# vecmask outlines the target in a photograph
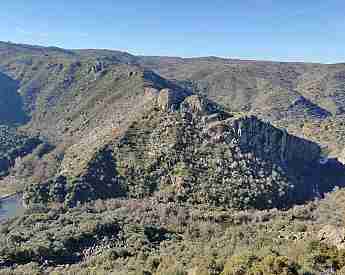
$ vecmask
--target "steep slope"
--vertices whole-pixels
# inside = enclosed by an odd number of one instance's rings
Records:
[[[286,208],[316,197],[320,198],[337,186],[345,186],[345,152],[343,100],[344,65],[299,64],[230,60],[211,57],[196,59],[136,57],[125,53],[103,50],[69,50],[0,43],[0,71],[6,74],[5,81],[13,84],[11,91],[19,92],[23,108],[30,121],[18,130],[0,125],[0,178],[6,175],[17,157],[28,155],[17,163],[40,170],[34,175],[23,173],[25,185],[24,201],[34,206],[27,213],[0,226],[0,274],[82,274],[98,272],[103,274],[226,274],[237,272],[234,267],[240,266],[240,272],[267,274],[320,274],[344,271],[344,189],[334,192],[324,200],[316,200],[301,206],[280,210],[268,208]],[[40,140],[30,138],[26,133],[39,133],[50,140],[57,147],[41,145],[29,154]],[[322,149],[316,142],[332,146]],[[333,157],[333,152],[342,157],[339,161]],[[159,77],[158,72],[171,80]],[[266,209],[258,212],[250,208]],[[280,125],[289,131],[273,126]]]
[[[177,201],[194,204],[206,204],[239,208],[261,208],[282,207],[301,202],[316,195],[318,190],[329,186],[321,186],[320,177],[314,171],[320,168],[320,147],[314,143],[290,135],[285,131],[276,128],[253,117],[238,115],[225,112],[220,106],[196,95],[182,97],[178,91],[164,89],[150,99],[146,109],[137,121],[133,121],[127,129],[115,136],[109,137],[108,141],[95,147],[91,138],[88,143],[83,142],[69,149],[62,164],[62,169],[56,179],[39,185],[32,185],[26,190],[26,203],[57,201],[70,205],[99,198],[120,197],[140,198],[153,195],[164,201]],[[88,147],[96,149],[90,151]]]
[[[12,125],[25,123],[27,119],[26,115],[23,109],[23,104],[22,99],[18,93],[18,85],[16,81],[10,78],[4,74],[0,73],[0,124]]]
[[[194,89],[206,95],[213,100],[222,104],[234,110],[241,111],[249,111],[255,109],[257,102],[265,101],[267,109],[274,109],[280,112],[283,117],[290,104],[296,97],[305,95],[297,91],[299,79],[306,73],[317,68],[322,68],[327,67],[326,65],[295,63],[286,63],[236,60],[211,57],[207,58],[181,59],[177,59],[160,57],[152,58],[144,56],[141,60],[143,66],[153,69],[168,79],[175,79],[178,81],[190,81]],[[276,96],[280,97],[286,101],[274,100]],[[279,119],[279,116],[273,116],[272,119]]]
[[[15,80],[18,85],[18,91],[23,102],[24,109],[30,120],[20,129],[28,134],[34,136],[38,135],[55,146],[57,150],[40,163],[35,163],[33,174],[48,175],[59,166],[60,161],[63,156],[65,149],[81,140],[87,140],[87,148],[80,148],[79,154],[90,151],[107,141],[107,136],[112,136],[115,129],[125,129],[130,121],[134,119],[136,114],[141,112],[150,93],[163,87],[169,87],[179,90],[177,86],[148,70],[144,70],[137,66],[130,64],[131,55],[119,52],[86,50],[80,51],[70,51],[54,48],[46,48],[23,45],[15,45],[3,43],[0,46],[0,69]],[[26,181],[32,181],[31,176]]]
[[[97,153],[112,140],[125,134],[130,125],[150,106],[150,101],[161,88],[169,88],[180,92],[193,91],[197,94],[206,96],[215,102],[220,103],[228,110],[247,113],[269,121],[274,125],[287,128],[289,132],[303,138],[307,138],[328,147],[331,157],[337,157],[345,146],[344,132],[345,128],[342,122],[343,64],[331,65],[230,60],[212,57],[184,59],[180,58],[148,57],[138,57],[122,52],[103,50],[67,50],[51,47],[47,48],[27,45],[0,43],[0,71],[6,74],[17,85],[25,113],[31,120],[21,128],[29,134],[40,135],[58,147],[63,154],[72,144],[72,148],[67,155],[64,168],[77,174],[86,167]],[[80,160],[78,165],[71,161],[71,167],[65,164],[74,158]],[[165,76],[168,80],[162,78],[157,73]]]
[[[15,127],[25,124],[28,120],[28,117],[24,110],[23,100],[18,92],[19,86],[17,81],[0,72],[0,180],[9,173],[9,169],[14,165],[16,159],[31,153],[41,142],[38,138],[29,137],[23,133],[20,133],[16,131]],[[0,50],[1,48],[1,42],[0,44]]]
[[[101,50],[96,51],[90,50],[71,51],[54,48],[47,48],[22,45],[15,45],[3,43],[0,46],[0,69],[17,81],[25,110],[30,119],[25,128],[28,132],[41,135],[56,144],[69,140],[73,141],[85,135],[96,128],[101,128],[105,125],[118,125],[131,112],[135,113],[137,106],[141,104],[141,98],[144,94],[144,87],[176,87],[174,85],[151,72],[134,65],[129,65],[134,57],[125,53]]]
[[[314,68],[306,73],[299,79],[297,87],[298,91],[299,91],[314,102],[320,106],[326,109],[335,115],[344,114],[345,110],[345,71],[344,64],[336,64],[334,65],[324,66],[320,68]]]
[[[134,56],[124,52],[104,50],[67,50],[51,47],[41,47],[0,42],[0,71],[5,73],[18,82],[26,113],[33,118],[28,129],[35,132],[39,132],[53,140],[64,135],[63,139],[83,136],[88,130],[80,131],[76,125],[81,125],[83,118],[76,119],[74,126],[69,120],[78,117],[78,113],[84,111],[78,109],[79,104],[87,100],[91,94],[102,93],[106,90],[115,92],[122,83],[117,83],[108,73],[113,70],[122,71],[151,70],[187,89],[206,96],[211,99],[234,111],[244,111],[268,120],[273,124],[285,127],[294,133],[300,135],[304,124],[315,125],[325,120],[334,125],[343,112],[344,106],[344,64],[329,65],[300,63],[288,63],[238,60],[212,57],[198,58],[152,57]],[[315,141],[333,148],[333,155],[337,155],[343,147],[342,141],[329,141],[327,132],[322,132]],[[48,122],[41,127],[41,122]],[[316,131],[317,127],[310,130]],[[79,97],[79,101],[73,100]]]
[[[103,54],[94,55],[92,51],[76,52],[59,49],[7,44],[0,44],[1,70],[17,81],[20,94],[24,103],[26,114],[32,118],[26,128],[29,132],[39,133],[54,142],[59,142],[66,137],[77,136],[79,132],[84,133],[96,125],[87,125],[91,118],[93,122],[106,120],[108,115],[107,108],[114,102],[118,103],[118,114],[111,114],[115,117],[132,107],[135,108],[131,100],[135,95],[141,84],[144,73],[149,74],[139,68],[126,64],[120,57],[121,53]]]
[[[29,154],[42,142],[37,138],[31,138],[22,134],[18,133],[13,129],[6,126],[0,125],[0,179],[8,173],[10,168],[14,165],[16,159],[24,156]]]
[[[319,143],[330,148],[333,156],[338,156],[344,145],[344,135],[332,134],[340,138],[330,138],[330,134],[326,131],[319,132],[317,127],[320,123],[333,129],[335,124],[339,126],[338,131],[344,132],[345,128],[340,123],[344,107],[344,77],[345,64],[328,65],[301,63],[287,63],[237,60],[212,57],[202,58],[147,57],[140,57],[140,64],[146,68],[149,68],[169,79],[174,80],[192,89],[196,92],[206,95],[213,100],[233,110],[246,111],[265,119],[276,125],[286,128],[294,134],[304,137],[310,138]],[[302,136],[304,124],[312,132],[318,132],[316,137],[310,135]]]
[[[265,91],[262,95],[258,95],[253,101],[251,108],[251,113],[270,120],[270,121],[291,120],[295,120],[303,121],[304,119],[312,121],[318,121],[330,117],[331,113],[315,104],[294,90],[290,91],[279,87],[273,87],[268,81],[261,81],[261,84],[257,86],[261,91]]]

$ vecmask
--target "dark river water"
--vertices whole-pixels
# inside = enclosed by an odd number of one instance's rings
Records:
[[[25,209],[23,206],[22,201],[22,195],[15,195],[13,196],[5,199],[1,199],[0,202],[0,222],[1,222],[9,218],[12,218],[24,213]]]

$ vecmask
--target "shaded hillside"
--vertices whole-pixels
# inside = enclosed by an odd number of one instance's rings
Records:
[[[68,150],[62,163],[61,170],[56,179],[40,184],[28,185],[25,196],[27,203],[48,202],[63,202],[71,206],[79,202],[116,197],[140,198],[155,195],[159,200],[199,204],[220,205],[235,208],[260,208],[282,207],[302,202],[318,195],[318,191],[325,191],[334,181],[323,186],[319,174],[312,171],[321,169],[319,162],[320,156],[320,147],[314,143],[290,135],[286,132],[255,118],[226,112],[218,105],[196,95],[181,97],[181,92],[165,89],[152,97],[142,115],[124,131],[115,136],[109,136],[107,142],[94,144],[93,135]]]
[[[233,110],[249,112],[262,118],[268,119],[273,123],[284,127],[301,136],[303,131],[303,124],[314,125],[321,123],[326,126],[330,122],[332,129],[335,121],[341,121],[344,107],[344,77],[345,64],[330,65],[299,63],[287,63],[237,60],[212,57],[204,58],[145,57],[141,57],[140,62],[144,67],[152,69],[168,79],[173,79],[198,93],[206,95],[211,99]],[[340,138],[330,140],[328,131],[324,131],[318,133],[314,140],[332,149],[335,156],[343,149],[344,135],[335,134]],[[319,128],[315,127],[309,130],[317,132]],[[340,125],[338,131],[344,131],[344,127]],[[311,134],[305,137],[312,138]]]
[[[123,52],[103,50],[66,50],[52,47],[48,48],[4,43],[0,43],[0,69],[17,82],[26,114],[31,119],[22,129],[30,134],[38,134],[59,147],[60,151],[54,154],[63,156],[66,150],[66,157],[60,170],[74,171],[72,177],[81,175],[92,161],[97,162],[97,154],[101,151],[115,153],[116,148],[104,148],[109,144],[127,134],[130,127],[138,127],[132,124],[151,108],[150,102],[162,88],[169,88],[181,95],[186,95],[192,92],[209,98],[215,102],[220,103],[230,112],[243,112],[268,120],[273,124],[286,128],[291,133],[327,146],[332,156],[338,156],[344,147],[343,123],[341,114],[343,81],[342,75],[343,65],[331,65],[231,60],[212,57],[191,59],[156,57],[138,57]],[[59,167],[61,161],[53,157],[52,167]],[[150,191],[159,191],[159,184],[155,183]],[[153,118],[162,117],[155,110]],[[116,156],[112,156],[112,161],[117,162]],[[150,125],[159,129],[157,120],[155,125]],[[319,131],[320,124],[323,130]],[[147,122],[143,121],[141,127]],[[127,196],[129,191],[125,188]]]
[[[151,89],[169,87],[179,90],[177,86],[148,70],[144,70],[138,66],[127,64],[131,55],[119,52],[86,50],[82,51],[70,51],[54,48],[46,48],[23,45],[17,45],[2,43],[0,47],[0,69],[17,81],[25,112],[30,119],[28,123],[20,128],[30,135],[39,135],[44,139],[55,145],[56,149],[52,154],[37,162],[35,157],[32,173],[38,175],[31,179],[31,175],[26,174],[28,180],[42,181],[47,179],[45,175],[49,175],[59,166],[60,160],[66,148],[81,140],[87,140],[87,144],[93,144],[86,151],[92,151],[93,146],[98,148],[99,144],[105,143],[112,134],[115,129],[126,129],[127,125],[145,108],[146,101],[150,98]]]
[[[335,115],[344,114],[345,110],[344,108],[345,100],[345,71],[344,64],[339,64],[335,65],[324,66],[321,68],[314,68],[306,73],[299,79],[297,89],[303,94],[311,100],[320,106],[326,109]]]
[[[0,73],[0,124],[5,125],[3,124],[10,125],[21,124],[26,123],[27,117],[23,109],[23,103],[22,99],[18,93],[18,85],[16,81],[10,78],[4,74]]]
[[[152,57],[135,56],[124,52],[105,50],[67,50],[51,47],[43,47],[5,43],[1,42],[0,47],[0,69],[18,82],[26,113],[33,118],[28,129],[41,133],[53,140],[64,136],[69,138],[86,134],[95,125],[85,126],[83,121],[108,121],[107,115],[99,113],[98,109],[109,110],[108,105],[103,106],[104,101],[114,102],[121,97],[121,113],[126,114],[136,104],[122,94],[127,84],[123,83],[125,73],[149,70],[196,93],[202,94],[234,111],[250,112],[277,125],[282,125],[297,134],[302,133],[303,124],[312,124],[335,119],[343,113],[344,105],[344,64],[328,65],[300,63],[287,63],[256,61],[247,61],[212,57],[196,58]],[[342,150],[341,142],[337,141],[335,145],[328,141],[327,132],[322,132],[315,141],[333,148],[335,154]],[[91,110],[81,117],[84,110],[82,104]],[[97,99],[97,106],[91,97]],[[111,117],[109,121],[115,121]]]
[[[193,88],[214,100],[234,110],[241,111],[249,111],[255,108],[258,103],[265,101],[267,109],[275,109],[283,116],[291,102],[299,96],[304,96],[304,92],[297,89],[303,80],[304,75],[319,68],[323,71],[328,71],[327,65],[295,63],[286,63],[255,61],[247,61],[216,58],[205,58],[179,59],[159,57],[154,58],[146,57],[142,57],[142,65],[153,69],[168,79],[175,79],[178,81],[189,81]],[[279,96],[283,101],[274,98]],[[273,119],[279,119],[279,117],[273,116]],[[305,96],[309,101],[309,97]]]
[[[22,134],[18,133],[13,129],[9,128],[6,126],[0,125],[0,180],[4,176],[8,174],[9,170],[14,164],[16,159],[22,157],[31,153],[41,142],[38,138],[31,138]]]
[[[0,69],[17,81],[20,95],[21,95],[26,113],[31,119],[25,128],[32,133],[39,134],[57,143],[83,136],[96,128],[102,129],[103,126],[117,125],[128,117],[130,113],[135,113],[142,103],[145,87],[176,87],[152,72],[131,64],[134,57],[125,53],[102,50],[84,50],[72,51],[55,48],[47,48],[23,45],[0,43]]]
[[[76,274],[185,275],[276,274],[305,275],[343,274],[345,270],[345,241],[344,190],[338,190],[329,195],[324,194],[345,183],[344,149],[344,64],[332,65],[231,60],[212,57],[191,59],[156,57],[138,57],[123,52],[103,50],[68,50],[0,42],[0,70],[18,91],[28,123],[16,130],[6,126],[0,127],[0,177],[11,174],[0,182],[11,186],[11,178],[19,187],[6,190],[24,191],[24,200],[29,208],[25,214],[0,225],[0,274]],[[40,140],[30,138],[30,134],[39,134],[56,145],[42,144],[36,148]]]

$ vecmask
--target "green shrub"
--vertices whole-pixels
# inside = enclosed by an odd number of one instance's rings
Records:
[[[276,275],[280,274],[289,275],[298,275],[297,266],[296,264],[290,262],[287,257],[275,255],[268,255],[262,258],[249,253],[238,255],[239,256],[234,256],[226,263],[223,271],[220,275]]]

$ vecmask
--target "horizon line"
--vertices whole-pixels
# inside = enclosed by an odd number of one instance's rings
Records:
[[[164,58],[187,59],[203,59],[212,58],[217,59],[247,62],[258,62],[277,63],[300,64],[327,65],[338,65],[345,64],[345,61],[339,62],[330,62],[308,61],[281,60],[277,59],[263,58],[257,59],[249,57],[235,57],[216,55],[200,55],[190,56],[168,55],[148,55],[140,53],[135,53],[135,51],[121,49],[105,48],[101,47],[91,48],[71,48],[51,45],[33,44],[9,41],[0,40],[0,43],[17,45],[18,46],[26,46],[38,48],[47,48],[45,49],[53,48],[61,50],[74,52],[77,51],[89,51],[87,50],[101,51],[120,52],[126,54],[132,55],[134,57]]]

